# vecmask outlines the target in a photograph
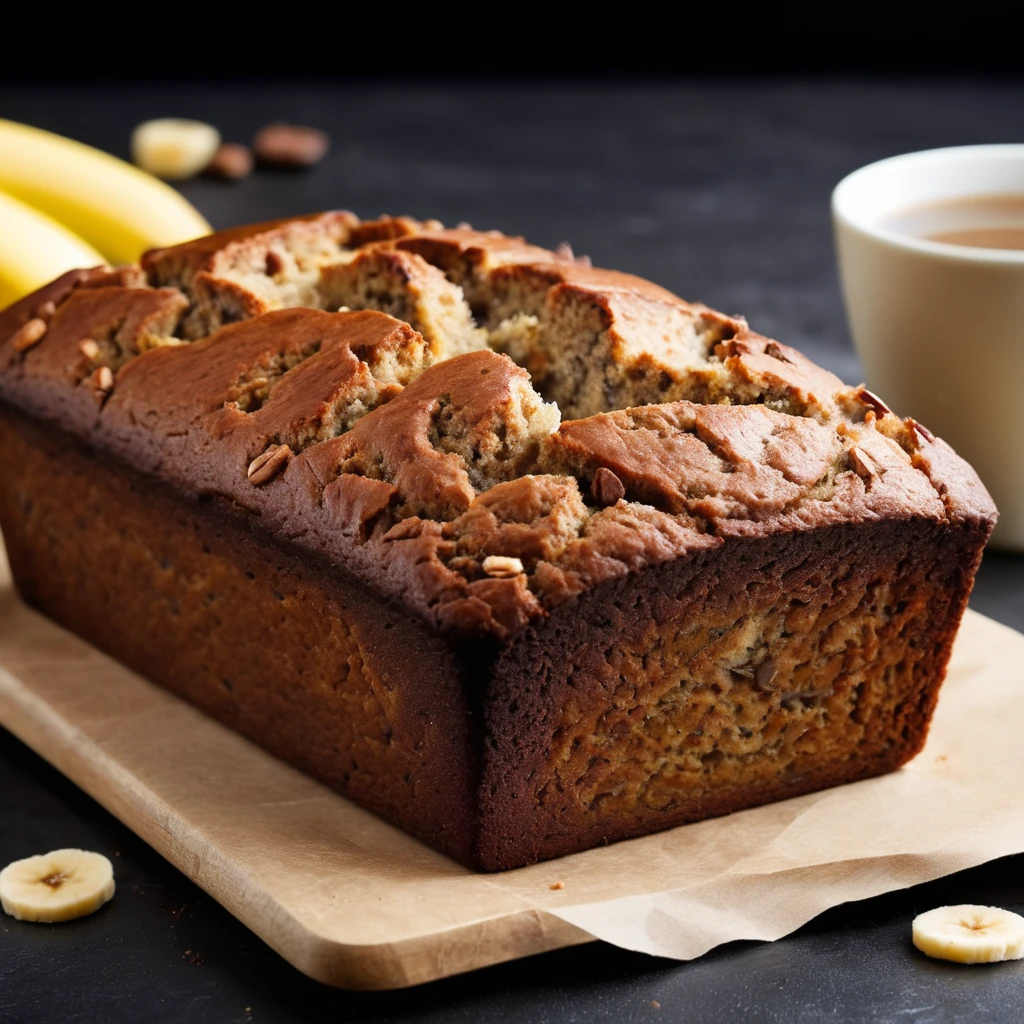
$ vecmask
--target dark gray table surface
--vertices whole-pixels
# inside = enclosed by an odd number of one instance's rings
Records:
[[[745,315],[755,328],[797,346],[853,383],[861,377],[845,325],[834,267],[828,212],[829,190],[847,171],[888,154],[937,146],[1021,140],[1024,81],[718,78],[680,82],[416,83],[63,84],[0,87],[0,116],[35,124],[126,155],[130,128],[141,119],[171,115],[211,120],[230,140],[246,141],[266,121],[281,118],[324,127],[335,140],[330,158],[307,175],[263,172],[236,186],[195,179],[182,189],[217,227],[342,205],[368,217],[386,210],[520,233],[545,246],[565,240],[600,264],[644,275],[685,296]],[[119,887],[116,899],[93,917],[54,927],[0,919],[0,1022],[258,1021],[617,1022],[1018,1021],[1024,1019],[1024,962],[969,968],[926,960],[908,942],[913,914],[944,903],[987,902],[1024,912],[1024,856],[1010,858],[914,889],[834,909],[774,944],[734,943],[688,965],[664,961],[593,943],[397,993],[354,994],[330,990],[303,977],[105,811],[8,734],[0,730],[0,863],[59,846],[80,846],[112,856]],[[988,554],[971,603],[983,613],[1024,631],[1024,557]]]

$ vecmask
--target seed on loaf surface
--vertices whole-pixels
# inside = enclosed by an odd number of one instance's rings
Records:
[[[892,411],[886,403],[874,393],[865,388],[860,388],[857,393],[857,398],[865,405],[866,405],[879,416],[884,416],[888,414]]]
[[[291,449],[286,445],[276,445],[269,448],[250,463],[247,472],[248,479],[255,486],[260,486],[270,481],[278,475],[283,469],[291,455]]]
[[[84,338],[79,343],[79,349],[84,357],[90,361],[94,362],[100,358],[100,348],[96,341],[91,338]]]
[[[854,469],[859,476],[865,479],[870,479],[878,474],[878,468],[867,452],[864,451],[857,447],[851,447],[848,454]]]
[[[106,398],[112,390],[114,382],[113,374],[110,368],[106,366],[101,366],[94,371],[88,378],[90,384],[93,390],[94,396],[98,404],[102,405]]]
[[[497,556],[489,556],[483,560],[482,567],[486,574],[495,578],[512,578],[523,573],[524,569],[522,561],[517,557]]]
[[[47,323],[42,319],[37,317],[29,320],[16,331],[12,337],[12,347],[17,352],[25,352],[40,342],[47,332]]]
[[[911,418],[907,418],[906,422],[914,438],[915,442],[919,447],[927,442],[933,442],[935,439],[935,435],[922,424]]]

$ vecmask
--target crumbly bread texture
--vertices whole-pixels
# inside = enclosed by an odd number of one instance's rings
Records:
[[[20,592],[54,618],[346,794],[469,865],[502,869],[893,769],[919,750],[995,510],[974,472],[928,430],[737,320],[682,300],[651,283],[501,235],[390,217],[368,222],[334,213],[238,229],[145,256],[142,269],[75,271],[0,314],[0,436],[14,456],[0,492],[0,517]]]

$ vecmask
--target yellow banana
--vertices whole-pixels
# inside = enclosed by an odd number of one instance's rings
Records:
[[[210,225],[178,192],[152,176],[108,154],[64,137],[0,118],[0,189],[48,214],[98,249],[111,264],[132,263],[148,248],[177,244],[210,232]],[[0,237],[0,246],[7,248],[6,240]]]
[[[55,220],[0,191],[0,309],[47,283],[67,270],[101,265],[105,262],[104,257],[84,241]]]

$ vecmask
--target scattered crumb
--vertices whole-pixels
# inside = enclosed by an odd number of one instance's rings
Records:
[[[937,756],[936,759],[937,762],[945,762],[947,759],[948,755],[943,754]]]
[[[548,887],[552,890],[560,890],[564,889],[564,882],[558,881],[552,884]]]
[[[651,1000],[650,1005],[652,1009],[656,1010],[660,1010],[661,1006],[660,1002],[656,1000]]]

